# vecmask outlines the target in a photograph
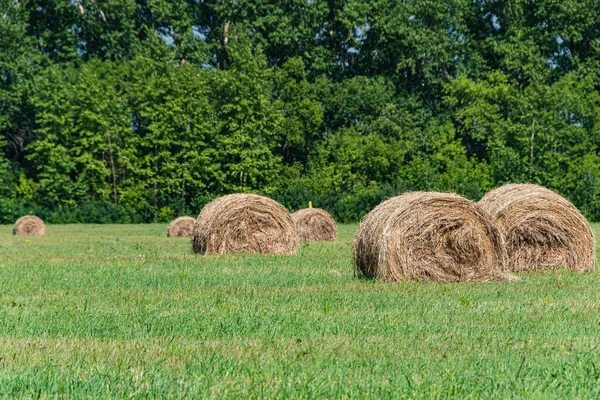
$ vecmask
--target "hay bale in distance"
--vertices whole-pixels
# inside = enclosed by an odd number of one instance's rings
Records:
[[[385,282],[396,282],[406,280],[429,281],[488,281],[513,279],[506,266],[506,255],[501,234],[488,215],[473,202],[456,194],[431,192],[410,192],[385,201],[376,207],[364,218],[355,235],[353,246],[353,258],[357,274],[367,277],[376,277]]]
[[[269,198],[253,194],[232,194],[215,199],[206,205],[200,213],[194,227],[192,242],[194,252],[208,254],[239,253],[285,254],[294,254],[298,246],[298,240],[290,214],[281,204]]]
[[[43,220],[36,216],[31,215],[27,215],[20,218],[16,221],[13,227],[13,235],[33,235],[42,236],[46,234],[46,226]]]
[[[187,216],[181,216],[172,221],[169,225],[167,233],[167,237],[191,237],[192,235],[195,222],[194,218]]]
[[[562,266],[574,271],[585,271],[593,268],[595,260],[595,237],[585,218],[574,205],[561,196],[541,186],[530,184],[508,184],[489,192],[477,203],[491,215],[503,233],[506,244],[510,269],[514,271],[526,271],[556,269]]]
[[[337,226],[332,216],[325,210],[317,208],[305,208],[297,211],[291,215],[299,239],[306,241],[336,241]]]

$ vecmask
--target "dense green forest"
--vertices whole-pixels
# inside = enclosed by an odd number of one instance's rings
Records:
[[[268,195],[295,211],[309,201],[332,212],[339,221],[356,221],[381,200],[407,190],[455,191],[477,200],[488,190],[507,182],[533,182],[547,186],[572,200],[589,219],[600,219],[600,0],[155,0],[0,0],[0,223],[11,223],[23,213],[35,213],[51,222],[137,222],[164,221],[182,214],[196,215],[207,201],[222,194],[245,191]]]

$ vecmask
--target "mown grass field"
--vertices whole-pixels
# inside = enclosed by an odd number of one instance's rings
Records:
[[[399,398],[484,398],[597,398],[600,394],[600,273],[574,274],[566,271],[520,275],[520,282],[481,284],[443,284],[421,283],[383,284],[354,278],[351,263],[351,238],[356,226],[341,226],[337,243],[304,244],[297,256],[262,256],[248,255],[202,256],[192,254],[188,240],[165,238],[166,225],[108,226],[79,225],[49,226],[47,237],[12,237],[10,226],[0,226],[0,395],[5,397],[130,398],[166,397],[181,398]]]

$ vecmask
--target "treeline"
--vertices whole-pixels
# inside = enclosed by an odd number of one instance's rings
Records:
[[[12,223],[20,215],[33,212],[50,222],[158,222],[184,214],[195,215],[211,197],[242,191],[268,195],[295,211],[309,201],[330,211],[339,221],[356,221],[381,200],[407,190],[455,191],[476,200],[490,189],[507,182],[532,182],[547,186],[572,200],[588,218],[600,221],[600,0],[449,0],[253,0],[0,0],[0,223]]]

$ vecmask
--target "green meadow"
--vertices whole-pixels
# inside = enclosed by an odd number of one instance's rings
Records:
[[[520,281],[504,283],[414,283],[386,284],[354,278],[351,260],[351,239],[357,225],[340,225],[337,242],[302,244],[296,256],[221,255],[205,256],[192,254],[188,239],[167,239],[165,224],[146,225],[50,225],[46,237],[13,237],[10,226],[0,226],[0,397],[15,398],[401,398],[597,398],[600,394],[600,279],[599,273],[576,274],[565,271],[519,275]]]

